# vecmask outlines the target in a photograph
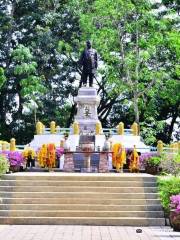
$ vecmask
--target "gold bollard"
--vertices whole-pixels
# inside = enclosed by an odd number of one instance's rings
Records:
[[[36,124],[36,134],[38,135],[42,134],[42,124],[39,120]]]
[[[6,149],[6,143],[2,143],[2,151],[5,151]]]
[[[10,143],[10,151],[15,151],[16,149],[16,142],[15,138],[11,138]]]
[[[160,139],[157,143],[157,151],[160,155],[163,151],[163,143]]]
[[[118,131],[119,136],[120,135],[124,135],[124,123],[122,122],[120,122],[118,126],[118,130],[117,128]]]
[[[60,126],[58,126],[60,125],[56,126],[56,133],[60,133]]]
[[[96,135],[100,135],[102,132],[102,127],[101,122],[97,122],[95,127]]]
[[[51,121],[50,126],[50,132],[51,134],[55,134],[56,132],[56,123],[53,121]]]
[[[136,136],[140,135],[139,134],[138,125],[136,122],[134,122],[131,127],[133,135]]]
[[[79,135],[79,125],[77,121],[74,121],[73,126],[73,134],[75,135]]]
[[[176,142],[172,144],[172,152],[178,153],[178,143]]]

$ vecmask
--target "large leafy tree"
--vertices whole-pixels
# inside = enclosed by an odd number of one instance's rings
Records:
[[[139,98],[143,96],[149,90],[151,90],[153,85],[157,82],[161,82],[165,74],[165,70],[158,60],[159,49],[163,44],[164,39],[163,34],[166,28],[166,22],[162,20],[161,22],[152,12],[152,6],[150,2],[144,0],[134,1],[126,1],[120,0],[112,2],[113,1],[96,0],[93,5],[93,10],[87,14],[82,15],[81,23],[87,38],[90,34],[96,44],[106,65],[106,73],[108,76],[108,80],[114,87],[114,92],[122,93],[123,90],[122,85],[124,85],[130,93],[134,108],[135,121],[139,123]]]
[[[20,128],[19,121],[23,120],[24,128],[29,136],[29,141],[31,137],[32,139],[34,124],[32,126],[32,111],[24,113],[24,95],[27,101],[32,97],[38,99],[38,105],[37,118],[42,120],[47,124],[53,119],[58,119],[61,126],[65,125],[69,116],[68,112],[71,103],[67,100],[69,96],[74,90],[73,83],[76,78],[71,75],[76,68],[73,61],[64,61],[62,54],[58,52],[58,45],[59,41],[63,41],[71,43],[73,50],[74,43],[74,39],[78,37],[78,30],[77,17],[69,6],[69,1],[47,1],[37,0],[33,1],[29,0],[27,1],[22,0],[18,1],[0,1],[0,53],[1,79],[3,84],[0,93],[0,108],[1,130],[3,137],[8,138],[16,133],[16,135],[23,135],[19,138],[25,138]],[[41,82],[48,89],[44,95],[38,94],[39,88]],[[29,59],[20,59],[21,51],[27,55],[31,54],[33,57]],[[27,125],[30,130],[31,134],[27,131]],[[7,82],[4,81],[4,76],[6,76]],[[18,104],[20,98],[22,105]],[[19,47],[21,43],[24,47]],[[66,110],[66,115],[63,114]],[[26,107],[30,105],[26,104]]]

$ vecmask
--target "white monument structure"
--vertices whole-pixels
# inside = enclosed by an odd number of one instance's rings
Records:
[[[81,87],[78,92],[78,96],[74,98],[74,100],[77,105],[77,116],[76,114],[75,119],[79,124],[81,134],[83,132],[91,133],[89,132],[95,133],[95,127],[98,120],[97,108],[100,102],[100,99],[95,88],[93,87]]]

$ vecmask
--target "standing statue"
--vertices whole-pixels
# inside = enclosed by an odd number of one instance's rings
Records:
[[[95,76],[95,75],[97,68],[98,65],[97,54],[96,50],[92,48],[92,45],[90,40],[89,39],[86,43],[86,47],[82,53],[80,58],[79,63],[82,67],[83,65],[81,80],[81,82],[80,87],[83,83],[83,86],[86,86],[87,84],[87,80],[89,77],[89,86],[92,87],[93,85],[93,79]]]

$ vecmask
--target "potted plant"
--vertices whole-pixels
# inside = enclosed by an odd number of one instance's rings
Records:
[[[170,198],[170,213],[169,217],[171,226],[172,226],[174,231],[180,231],[180,194],[176,195],[172,195]]]
[[[154,175],[158,173],[159,171],[159,166],[161,162],[161,157],[159,156],[154,156],[150,157],[150,158],[146,160],[145,167],[146,174],[147,173],[152,174]]]
[[[21,167],[24,161],[22,154],[23,153],[21,153],[17,151],[9,151],[7,155],[9,160],[10,167],[10,171],[15,172],[16,172],[20,171],[20,167]]]

